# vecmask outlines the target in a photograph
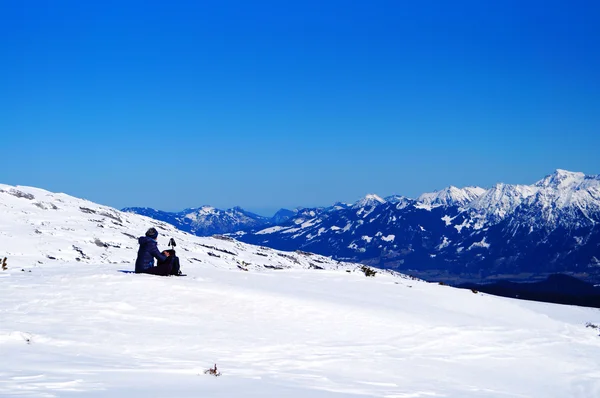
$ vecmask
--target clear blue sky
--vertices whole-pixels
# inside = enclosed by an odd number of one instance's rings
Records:
[[[596,1],[401,1],[34,1],[0,1],[0,129],[2,156],[0,183],[36,186],[66,193],[116,207],[143,205],[171,211],[206,204],[223,208],[237,205],[264,213],[279,207],[327,205],[337,201],[354,201],[367,193],[415,195],[450,185],[491,185],[497,182],[532,183],[557,168],[600,174],[600,7]]]

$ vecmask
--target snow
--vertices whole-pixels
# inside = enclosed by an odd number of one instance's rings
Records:
[[[354,241],[347,247],[358,252],[365,252],[366,250],[365,248],[359,247],[355,241]]]
[[[390,235],[380,237],[382,238],[380,239],[384,241],[390,242],[394,241],[395,237],[395,235],[393,234],[388,234]]]
[[[306,235],[306,239],[309,240],[311,240],[323,234],[326,230],[326,228],[322,227],[316,232],[318,233],[314,234],[310,233],[311,234]]]
[[[538,186],[536,187],[546,188],[550,187],[560,189],[569,189],[569,188],[580,184],[586,177],[584,173],[580,172],[572,172],[565,170],[561,169],[557,169],[553,174],[547,176],[533,185]]]
[[[234,396],[343,397],[365,396],[380,397],[426,396],[467,397],[543,396],[548,397],[597,397],[600,390],[596,357],[600,354],[600,338],[583,323],[598,318],[596,310],[502,299],[420,282],[380,275],[368,279],[358,272],[293,270],[264,272],[243,272],[209,266],[190,268],[187,279],[118,274],[114,265],[62,264],[26,273],[15,271],[0,279],[4,294],[0,301],[3,307],[0,341],[5,366],[0,368],[0,396],[77,396],[230,397]],[[216,362],[223,375],[216,379],[202,373]],[[157,306],[156,297],[170,297]]]
[[[490,244],[486,242],[486,238],[484,237],[480,242],[476,242],[471,245],[467,250],[471,250],[474,248],[489,248],[490,246]]]
[[[571,228],[582,222],[591,225],[596,223],[597,216],[600,212],[600,176],[567,171],[559,169],[552,174],[532,185],[518,185],[498,184],[469,204],[468,209],[475,221],[475,228],[482,228],[487,225],[496,223],[513,214],[518,208],[522,209],[518,222],[536,229],[541,225],[552,228],[560,225]]]
[[[448,226],[452,225],[452,221],[457,217],[451,217],[447,215],[445,215],[442,219],[445,223],[446,226]]]
[[[448,247],[451,242],[446,236],[443,236],[443,241],[436,247],[438,251],[444,248]]]
[[[194,221],[197,221],[199,217],[203,216],[210,215],[218,214],[219,210],[211,206],[202,206],[201,208],[191,213],[185,215],[185,217]]]
[[[459,225],[455,225],[454,227],[460,234],[463,228],[468,227],[469,223],[469,221],[470,220],[466,219]]]
[[[266,228],[255,233],[258,235],[267,234],[269,234],[280,231],[286,228],[287,227],[278,226],[274,226],[272,227]]]
[[[370,243],[371,242],[373,238],[369,236],[365,236],[367,235],[363,236],[360,238],[368,243]]]
[[[484,218],[494,222],[504,219],[507,214],[512,214],[517,207],[526,199],[534,195],[537,191],[536,187],[524,185],[509,185],[500,183],[495,186],[473,201],[468,205],[469,209],[480,212]]]
[[[0,274],[0,397],[321,397],[447,397],[452,398],[499,397],[591,398],[600,396],[600,338],[595,330],[585,327],[585,322],[600,323],[599,310],[507,299],[420,281],[381,271],[369,279],[354,264],[340,263],[315,254],[286,253],[229,240],[196,237],[145,217],[126,213],[78,199],[31,188],[17,187],[17,191],[34,196],[34,200],[0,191],[0,247],[8,258],[8,269]],[[132,269],[138,244],[128,235],[141,235],[149,225],[158,227],[161,247],[173,235],[187,277],[160,277],[119,273],[120,269]],[[216,378],[202,373],[216,363],[223,376]],[[71,247],[78,246],[88,258],[84,258]],[[315,262],[325,270],[309,269]],[[263,265],[285,268],[272,271]],[[96,239],[109,246],[98,246]]]
[[[421,209],[429,211],[432,211],[433,208],[438,207],[441,205],[434,206],[424,203],[418,203],[413,206],[417,209]]]
[[[301,228],[308,228],[320,222],[321,221],[315,220],[310,220],[303,223],[302,222]]]
[[[341,230],[341,233],[349,231],[351,228],[353,223],[352,222],[348,222],[346,226]]]
[[[384,198],[386,202],[391,203],[397,205],[394,207],[399,210],[409,206],[410,205],[414,203],[414,200],[400,195],[393,195]]]

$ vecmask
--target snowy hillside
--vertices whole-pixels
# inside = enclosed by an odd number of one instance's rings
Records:
[[[160,222],[67,196],[37,189],[2,185],[0,195],[0,248],[8,258],[8,269],[0,272],[0,397],[15,397],[447,397],[451,398],[498,397],[592,398],[600,396],[600,335],[585,323],[600,324],[598,310],[504,299],[410,279],[397,274],[381,273],[369,278],[353,266],[306,253],[285,253],[228,240],[192,236]],[[119,273],[119,269],[132,269],[137,237],[153,224],[160,231],[159,244],[174,236],[187,277],[162,277]],[[223,375],[217,378],[203,373],[216,363]]]
[[[66,195],[29,187],[13,187],[0,184],[0,207],[2,214],[0,221],[0,258],[6,256],[10,267],[17,268],[56,264],[66,262],[76,262],[84,264],[119,264],[124,269],[132,270],[138,247],[137,238],[143,235],[148,228],[154,226],[159,232],[159,245],[165,249],[170,237],[177,241],[177,253],[183,264],[190,266],[207,263],[228,268],[318,268],[356,268],[356,265],[340,263],[325,257],[308,253],[284,253],[264,247],[251,246],[226,237],[198,237],[176,229],[172,225],[143,216],[125,212]]]

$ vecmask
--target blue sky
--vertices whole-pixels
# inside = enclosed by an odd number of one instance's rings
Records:
[[[596,23],[600,8],[594,1],[177,1],[56,1],[0,1],[0,127],[2,155],[0,183],[36,186],[67,193],[112,206],[148,206],[171,211],[206,204],[224,208],[236,205],[264,213],[280,207],[327,205],[337,201],[354,201],[368,193],[415,195],[450,185],[491,185],[497,182],[532,183],[557,168],[600,174],[600,24]]]

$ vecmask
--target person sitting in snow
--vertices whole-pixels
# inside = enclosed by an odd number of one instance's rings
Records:
[[[175,250],[167,250],[160,252],[157,246],[158,231],[154,228],[149,228],[145,235],[139,238],[138,241],[140,246],[138,252],[135,265],[135,273],[145,273],[164,276],[171,275],[181,275],[179,260],[175,254]],[[154,259],[157,258],[157,265],[154,267]]]

